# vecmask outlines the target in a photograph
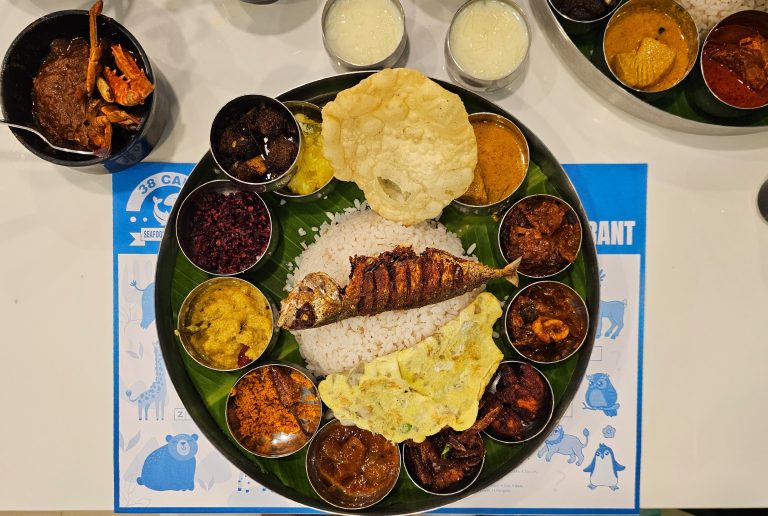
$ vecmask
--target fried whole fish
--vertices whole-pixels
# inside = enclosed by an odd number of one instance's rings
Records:
[[[454,256],[441,250],[428,248],[418,256],[411,246],[397,246],[391,251],[375,256],[356,256],[350,259],[351,266],[350,281],[346,287],[341,287],[329,276],[322,272],[311,273],[301,280],[282,303],[278,323],[280,327],[290,330],[300,330],[314,328],[333,323],[350,317],[375,315],[387,311],[417,308],[459,296],[480,286],[492,279],[503,278],[517,286],[518,282],[517,270],[520,259],[501,269],[495,269],[479,263]]]

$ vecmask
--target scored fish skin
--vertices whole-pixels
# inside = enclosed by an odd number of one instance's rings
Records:
[[[495,269],[481,263],[454,256],[442,250],[428,248],[418,256],[411,246],[397,246],[393,250],[373,257],[357,256],[350,258],[351,270],[349,284],[343,289],[324,272],[309,273],[288,295],[282,303],[278,323],[280,327],[290,330],[300,330],[314,328],[355,316],[374,315],[387,311],[416,308],[440,302],[461,295],[477,288],[492,279],[504,278],[517,286],[517,270],[520,259],[501,269]]]

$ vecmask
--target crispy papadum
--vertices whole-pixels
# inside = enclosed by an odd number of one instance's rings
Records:
[[[371,208],[383,217],[407,225],[411,225],[439,216],[443,208],[466,191],[472,181],[477,160],[477,143],[465,108],[459,96],[449,92],[416,70],[404,69],[386,69],[365,79],[355,86],[341,92],[323,108],[323,124],[322,128],[324,155],[333,166],[335,178],[345,181],[354,181],[363,190]]]

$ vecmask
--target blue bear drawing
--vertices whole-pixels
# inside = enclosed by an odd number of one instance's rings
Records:
[[[617,402],[617,392],[612,384],[608,374],[604,373],[596,373],[591,375],[587,375],[588,384],[583,409],[592,410],[603,411],[606,416],[612,417],[617,415],[617,411],[620,406]]]
[[[194,483],[196,463],[195,456],[198,450],[197,441],[199,437],[195,434],[179,434],[175,436],[166,435],[166,444],[150,453],[145,460],[142,467],[141,476],[136,479],[137,483],[155,491],[162,491],[173,490],[177,491],[194,490]]]
[[[600,486],[604,486],[614,491],[619,489],[618,482],[618,472],[622,471],[626,468],[616,461],[613,450],[609,447],[601,443],[596,451],[592,461],[583,471],[590,473],[588,489],[593,490]]]
[[[155,286],[154,282],[150,283],[143,289],[139,289],[135,280],[129,284],[135,289],[142,293],[141,300],[141,306],[142,316],[140,324],[141,328],[146,329],[155,320],[154,303],[154,298]]]

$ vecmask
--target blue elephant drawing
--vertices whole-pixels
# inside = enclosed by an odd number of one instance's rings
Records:
[[[175,436],[166,435],[166,444],[155,450],[148,455],[143,464],[141,474],[135,482],[140,485],[156,491],[162,491],[173,490],[177,491],[194,490],[196,461],[195,456],[198,450],[198,436],[194,434],[179,434]]]
[[[150,283],[144,288],[142,289],[137,286],[136,280],[133,280],[130,284],[130,286],[141,292],[141,309],[142,315],[140,324],[141,328],[146,329],[155,320],[154,299],[155,286],[154,282]]]
[[[620,406],[617,402],[618,395],[616,390],[611,382],[609,375],[605,373],[595,373],[587,376],[588,385],[582,409],[602,411],[606,416],[615,417]]]
[[[612,300],[610,301],[600,300],[600,306],[596,336],[597,338],[604,337],[608,337],[613,340],[617,338],[621,332],[624,326],[624,321],[625,309],[627,305],[626,299],[622,300]],[[610,325],[603,336],[602,329],[603,319],[608,319]],[[601,269],[599,275],[601,284],[605,278],[605,272]]]
[[[618,463],[611,448],[601,443],[595,453],[592,462],[583,470],[590,473],[588,488],[593,490],[601,486],[607,487],[613,491],[619,489],[618,482],[618,472],[623,471],[626,467]]]

